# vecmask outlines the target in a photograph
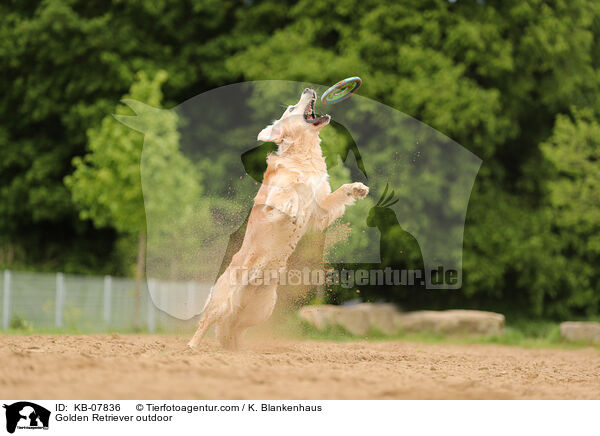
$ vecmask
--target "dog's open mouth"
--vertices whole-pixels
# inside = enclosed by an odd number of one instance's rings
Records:
[[[328,115],[317,116],[314,111],[314,108],[316,97],[314,93],[310,101],[307,105],[304,112],[304,117],[305,121],[314,125],[317,126],[321,124],[326,123],[330,121],[331,117]]]

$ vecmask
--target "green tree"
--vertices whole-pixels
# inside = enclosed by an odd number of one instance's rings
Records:
[[[316,4],[306,0],[297,2],[290,12],[291,21],[282,26],[263,42],[252,45],[229,59],[226,67],[247,79],[293,79],[319,83],[331,83],[350,75],[361,76],[364,84],[359,92],[414,116],[454,139],[484,160],[471,198],[465,231],[463,293],[429,293],[429,297],[414,295],[398,300],[406,306],[476,305],[527,314],[565,316],[573,310],[560,311],[555,303],[575,294],[574,283],[562,283],[560,272],[570,256],[590,267],[589,260],[574,252],[561,251],[560,246],[569,235],[553,232],[552,218],[556,204],[549,202],[546,181],[552,174],[551,166],[540,146],[551,134],[556,114],[566,113],[573,104],[583,107],[598,107],[598,43],[600,16],[598,3],[587,0],[547,2],[543,0],[491,2],[408,1],[392,4],[377,1],[323,2]],[[588,299],[589,303],[597,309],[597,299]]]
[[[162,68],[170,74],[164,90],[167,102],[180,102],[207,90],[239,79],[223,67],[225,60],[239,49],[263,39],[285,20],[285,8],[273,2],[253,6],[241,1],[223,3],[217,0],[101,1],[75,0],[48,0],[33,2],[10,1],[0,2],[0,131],[0,263],[4,266],[95,273],[101,272],[128,273],[117,253],[122,239],[112,227],[97,229],[90,220],[82,220],[63,179],[73,171],[72,158],[85,155],[88,139],[86,132],[113,111],[115,104],[129,89],[139,71],[154,72]]]
[[[97,227],[114,227],[122,236],[137,237],[138,251],[135,272],[137,282],[135,295],[140,295],[141,280],[144,276],[146,260],[146,217],[153,218],[154,229],[159,240],[168,239],[183,226],[177,224],[187,224],[191,205],[199,198],[200,190],[193,166],[179,151],[179,134],[177,128],[177,114],[172,111],[158,109],[162,103],[161,85],[167,78],[166,72],[160,71],[152,78],[141,72],[124,99],[135,111],[135,116],[127,116],[132,110],[121,104],[116,109],[117,116],[106,116],[99,127],[88,130],[89,144],[89,153],[72,161],[76,171],[65,179],[65,184],[71,190],[74,203],[80,208],[81,219],[91,219]],[[135,127],[144,132],[143,142],[140,134],[118,120]],[[146,180],[144,196],[142,189],[143,176]]]
[[[568,177],[555,157],[576,145],[565,136],[571,126],[574,136],[593,144],[591,133],[599,112],[600,4],[592,0],[530,0],[484,1],[410,0],[394,3],[375,0],[326,1],[233,1],[199,0],[119,1],[47,0],[40,2],[3,2],[0,6],[0,93],[3,97],[0,108],[0,264],[84,272],[123,271],[116,246],[124,240],[114,223],[98,230],[90,219],[83,219],[62,179],[73,171],[72,159],[86,154],[89,127],[98,127],[135,80],[137,71],[167,70],[170,80],[163,85],[168,106],[218,86],[246,80],[285,79],[327,84],[352,75],[361,76],[364,84],[359,93],[401,110],[446,134],[483,159],[469,207],[465,231],[463,292],[416,295],[387,294],[407,307],[477,306],[527,314],[563,317],[598,312],[595,241],[591,220],[598,206],[578,194],[568,203],[567,190],[589,182],[585,176]],[[226,163],[205,162],[201,170],[216,178],[225,171]],[[139,133],[121,131],[140,141]],[[597,162],[590,160],[586,166],[596,168]]]
[[[574,110],[572,117],[565,115],[558,115],[552,136],[542,146],[543,153],[554,166],[556,172],[549,182],[550,196],[553,212],[552,223],[557,233],[561,235],[561,252],[566,260],[561,276],[562,287],[573,290],[558,300],[565,306],[565,313],[570,308],[574,308],[588,315],[597,315],[600,308],[600,276],[597,267],[600,262],[600,125],[592,110]]]

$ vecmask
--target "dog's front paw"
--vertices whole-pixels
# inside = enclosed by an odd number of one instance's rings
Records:
[[[365,198],[368,194],[369,192],[369,188],[365,185],[359,182],[355,182],[355,183],[350,184],[350,189],[349,193],[353,198],[357,199],[361,199]]]

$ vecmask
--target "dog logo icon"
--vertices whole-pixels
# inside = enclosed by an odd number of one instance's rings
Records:
[[[8,405],[2,405],[6,410],[6,429],[10,434],[14,433],[16,429],[48,429],[51,412],[45,408],[32,402],[21,401]]]

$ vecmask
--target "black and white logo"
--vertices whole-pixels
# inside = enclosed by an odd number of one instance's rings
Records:
[[[10,434],[14,433],[16,429],[25,429],[29,430],[34,429],[48,429],[51,412],[45,408],[34,403],[25,401],[21,401],[8,405],[2,405],[6,410],[6,429]]]

